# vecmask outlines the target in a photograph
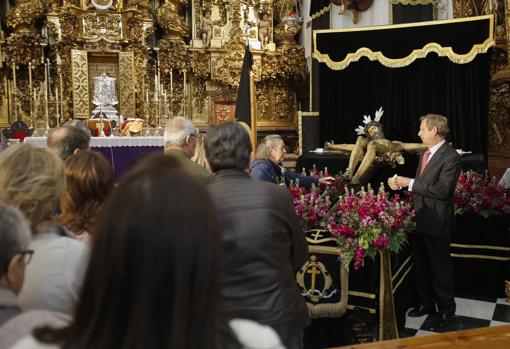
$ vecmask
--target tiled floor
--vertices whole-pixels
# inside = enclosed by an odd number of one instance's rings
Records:
[[[435,328],[437,325],[437,315],[433,314],[424,316],[417,318],[412,318],[406,315],[406,321],[405,328],[399,331],[401,338],[405,337],[429,335],[436,333],[483,327],[505,325],[510,325],[510,304],[506,302],[506,299],[486,298],[477,297],[476,299],[464,298],[456,298],[455,299],[457,307],[454,321],[450,326],[439,329]]]

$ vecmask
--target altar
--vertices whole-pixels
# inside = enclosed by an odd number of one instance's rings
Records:
[[[115,178],[118,181],[127,171],[127,170],[141,158],[150,153],[163,151],[164,143],[164,138],[160,136],[132,137],[91,137],[90,145],[92,150],[99,152],[112,164]],[[28,137],[23,141],[38,147],[47,147],[47,137]]]

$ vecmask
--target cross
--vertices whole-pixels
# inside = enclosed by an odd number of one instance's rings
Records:
[[[321,274],[320,270],[317,269],[315,265],[313,266],[307,270],[307,273],[312,274],[311,277],[311,288],[310,288],[312,291],[316,289],[315,288],[316,275],[320,275]]]
[[[321,232],[318,230],[316,231],[314,231],[316,232],[312,234],[312,236],[314,239],[314,241],[316,241],[320,238],[322,238]]]

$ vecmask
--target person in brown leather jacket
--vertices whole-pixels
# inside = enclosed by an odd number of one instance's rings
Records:
[[[215,182],[208,187],[216,205],[219,220],[224,229],[223,242],[223,261],[222,292],[225,316],[247,318],[273,327],[279,335],[286,348],[303,348],[303,329],[310,322],[307,308],[296,283],[295,274],[307,259],[308,249],[304,234],[297,217],[289,194],[286,189],[272,183],[252,179],[247,172],[250,161],[253,156],[249,135],[238,123],[227,123],[209,128],[205,143],[206,156],[212,171],[215,173]]]

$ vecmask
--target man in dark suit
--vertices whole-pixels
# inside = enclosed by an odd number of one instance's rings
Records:
[[[209,187],[218,212],[219,220],[223,227],[223,260],[222,295],[226,316],[230,318],[246,318],[273,327],[279,335],[286,349],[303,348],[303,329],[309,322],[308,311],[296,283],[295,272],[301,268],[308,256],[308,248],[303,231],[300,225],[289,193],[286,189],[272,183],[252,179],[247,172],[253,155],[249,136],[245,129],[237,123],[226,123],[209,128],[205,142],[206,156],[211,169],[215,174],[215,181]]]
[[[416,214],[416,233],[413,237],[414,258],[417,290],[420,300],[419,305],[410,311],[408,315],[412,317],[418,317],[430,313],[434,313],[436,304],[439,312],[438,323],[439,328],[449,326],[453,321],[456,307],[454,298],[453,267],[449,251],[450,238],[454,215],[453,200],[453,194],[461,170],[460,157],[456,151],[446,143],[445,139],[449,131],[447,119],[443,116],[434,114],[428,114],[420,118],[421,123],[418,135],[428,149],[422,156],[414,179],[397,176],[388,179],[388,183],[392,189],[397,190],[406,187],[412,192]]]

